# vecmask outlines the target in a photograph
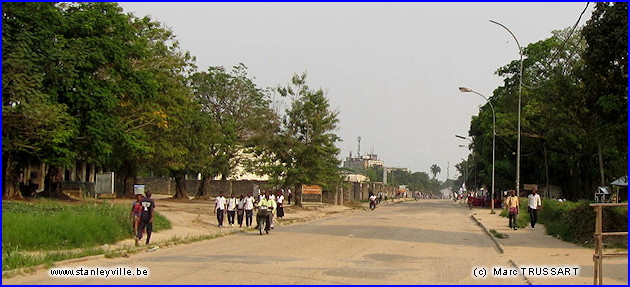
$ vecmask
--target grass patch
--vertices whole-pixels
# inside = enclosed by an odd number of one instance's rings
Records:
[[[2,271],[26,267],[39,266],[37,265],[45,264],[52,267],[54,262],[76,258],[102,254],[105,252],[100,248],[90,248],[77,251],[61,251],[47,252],[40,255],[35,255],[19,252],[17,248],[7,247],[3,246],[2,255]]]
[[[558,237],[564,240],[586,246],[593,246],[593,236],[595,225],[595,212],[593,207],[589,206],[589,202],[585,201],[573,202],[560,202],[552,200],[545,200],[543,203],[543,210],[539,212],[539,222],[545,225],[547,230],[547,234]],[[603,228],[604,232],[627,232],[627,224],[628,216],[627,211],[627,206],[623,207],[607,207],[603,209]],[[627,237],[623,236],[615,236],[613,237],[605,237],[604,241],[604,245],[609,248],[620,248],[627,249]]]
[[[41,251],[64,250],[79,248],[90,248],[105,244],[111,244],[124,239],[132,237],[132,226],[128,216],[130,208],[126,205],[120,205],[105,203],[69,203],[44,200],[34,203],[26,202],[2,201],[2,227],[3,263],[5,256],[5,248],[10,253],[16,251]],[[167,219],[156,212],[153,227],[154,232],[171,228],[171,224]]]

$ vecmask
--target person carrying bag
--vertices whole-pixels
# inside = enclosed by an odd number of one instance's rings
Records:
[[[505,205],[507,209],[509,214],[508,219],[509,217],[509,227],[512,229],[517,230],[517,218],[519,211],[520,204],[519,201],[518,197],[515,195],[515,191],[512,190],[510,195],[507,199],[506,201],[506,205]]]

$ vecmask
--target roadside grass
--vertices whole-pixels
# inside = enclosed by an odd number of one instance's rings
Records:
[[[562,239],[566,241],[576,243],[584,246],[593,247],[593,236],[595,225],[595,213],[594,208],[590,206],[588,201],[570,202],[560,202],[553,200],[545,200],[543,203],[543,208],[539,213],[539,222],[545,225],[548,234]],[[628,209],[626,205],[621,207],[607,207],[603,209],[603,232],[627,232],[628,228]],[[615,236],[613,237],[605,237],[603,245],[607,248],[616,248],[627,249],[627,236]]]
[[[161,246],[167,247],[207,240],[225,236],[225,234],[219,233],[215,234],[193,236],[182,238],[176,236],[164,241],[156,242],[147,246],[139,247],[134,247],[130,246],[107,251],[102,248],[86,248],[69,251],[63,251],[43,252],[39,254],[32,254],[21,252],[16,248],[6,248],[3,245],[3,271],[9,271],[2,276],[10,277],[25,272],[30,272],[29,267],[32,268],[43,264],[48,268],[54,266],[56,262],[76,258],[98,255],[102,255],[106,258],[128,257],[129,255],[144,251],[148,252],[156,250]],[[17,269],[24,268],[21,270]]]
[[[2,201],[2,237],[3,251],[5,247],[18,249],[22,251],[40,251],[63,250],[78,248],[85,248],[114,243],[132,236],[132,225],[128,217],[130,208],[124,205],[104,203],[74,204],[45,200],[33,203],[26,202]],[[153,228],[155,232],[171,228],[171,223],[164,217],[156,212]]]
[[[544,224],[547,234],[561,239],[565,241],[574,243],[588,247],[593,247],[593,236],[595,225],[595,215],[594,208],[590,206],[588,201],[569,202],[571,201],[560,202],[553,200],[543,200],[543,206],[538,215],[538,223]],[[628,212],[627,206],[623,207],[608,207],[603,209],[603,230],[606,232],[627,232]],[[521,204],[517,221],[518,228],[529,227],[530,217],[527,208],[527,198],[521,198]],[[607,248],[614,248],[627,249],[627,236],[605,237],[603,245]],[[508,212],[504,209],[499,215],[507,218]]]
[[[50,200],[42,200],[35,202],[2,201],[2,271],[7,270],[44,264],[75,258],[101,254],[106,253],[100,246],[117,242],[132,237],[132,225],[128,216],[130,208],[125,205],[105,203],[69,203]],[[154,220],[154,232],[171,228],[171,223],[163,216],[156,212]]]
[[[90,248],[74,251],[57,251],[47,252],[40,254],[32,254],[21,252],[16,248],[12,248],[3,246],[2,251],[2,271],[20,268],[37,266],[45,263],[48,266],[53,266],[54,262],[76,258],[97,255],[103,254],[104,250],[101,248]]]

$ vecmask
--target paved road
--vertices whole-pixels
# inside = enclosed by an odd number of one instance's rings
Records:
[[[493,243],[469,218],[470,211],[446,200],[421,200],[389,205],[382,204],[373,211],[355,212],[297,225],[278,227],[269,235],[260,236],[257,232],[240,233],[220,238],[134,255],[129,258],[103,259],[65,265],[59,267],[70,268],[108,268],[121,267],[134,270],[138,267],[149,269],[149,277],[140,279],[136,277],[103,279],[98,277],[70,278],[50,278],[48,270],[42,270],[30,275],[23,275],[3,280],[3,284],[525,284],[520,277],[501,279],[474,279],[471,274],[474,267],[509,266],[509,259],[498,253]]]

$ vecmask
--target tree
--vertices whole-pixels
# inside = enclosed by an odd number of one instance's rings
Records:
[[[177,44],[170,32],[148,18],[138,19],[124,13],[116,3],[7,3],[3,8],[3,129],[3,160],[13,171],[6,170],[5,174],[13,174],[21,167],[12,163],[24,163],[33,158],[47,164],[45,195],[60,197],[64,169],[79,160],[96,164],[110,170],[124,169],[127,178],[136,174],[138,164],[150,151],[148,126],[167,126],[160,98],[171,92],[169,85],[181,80],[176,76],[189,66],[190,56],[178,53]],[[134,180],[125,180],[129,194]],[[3,195],[9,189],[3,188]]]
[[[589,198],[598,184],[614,179],[614,175],[625,174],[627,170],[626,136],[627,122],[626,96],[627,92],[627,42],[616,38],[627,34],[627,3],[598,3],[592,18],[582,32],[578,29],[566,29],[553,32],[553,37],[528,45],[524,50],[522,129],[522,151],[521,174],[523,183],[547,183],[560,185],[569,199]],[[498,189],[513,188],[509,182],[515,172],[516,122],[518,75],[518,60],[498,69],[498,74],[506,77],[504,85],[496,89],[490,99],[495,107],[497,136],[496,155],[496,185]],[[492,115],[489,105],[485,105],[471,122],[470,134],[473,138],[473,151],[476,156],[473,166],[480,171],[479,175],[488,183],[491,176],[492,142]]]
[[[301,206],[301,184],[311,185],[315,184],[320,185],[325,189],[334,187],[342,180],[338,170],[339,161],[337,157],[339,150],[334,144],[341,139],[333,132],[337,129],[338,117],[338,112],[331,111],[328,101],[321,89],[315,91],[310,89],[306,83],[306,72],[301,75],[294,75],[290,86],[277,88],[281,96],[293,98],[291,106],[286,112],[281,129],[271,144],[274,157],[271,161],[278,163],[270,165],[272,173],[283,179],[284,186],[295,186],[296,205]]]
[[[433,175],[433,179],[435,179],[437,174],[439,174],[441,172],[441,168],[436,164],[434,164],[430,167],[430,171]]]
[[[208,130],[201,139],[206,145],[195,151],[195,158],[199,159],[198,169],[202,174],[202,181],[195,198],[200,199],[208,199],[208,188],[210,180],[220,174],[224,179],[233,174],[237,166],[247,165],[250,171],[257,171],[258,159],[252,156],[254,147],[259,144],[261,138],[267,136],[268,132],[273,130],[275,115],[271,109],[269,97],[247,77],[247,67],[242,64],[238,64],[228,74],[223,67],[210,67],[207,71],[194,74],[191,78],[191,83],[196,99],[200,104],[203,112],[207,118],[206,122]]]
[[[615,178],[623,174],[627,174],[627,110],[627,65],[628,61],[627,42],[627,2],[618,2],[612,3],[598,2],[591,18],[587,23],[582,32],[587,44],[583,54],[584,65],[579,77],[585,84],[586,102],[592,111],[592,128],[596,137],[598,160],[600,172],[600,185],[606,185],[604,166],[608,166],[608,179]]]
[[[3,106],[2,110],[3,188],[3,197],[21,197],[18,188],[19,172],[32,157],[52,166],[71,164],[74,153],[71,147],[71,140],[76,134],[77,123],[69,114],[66,106],[57,102],[46,86],[46,77],[50,72],[50,60],[55,58],[62,46],[62,41],[53,41],[57,36],[57,27],[63,24],[63,16],[53,3],[3,3]]]

